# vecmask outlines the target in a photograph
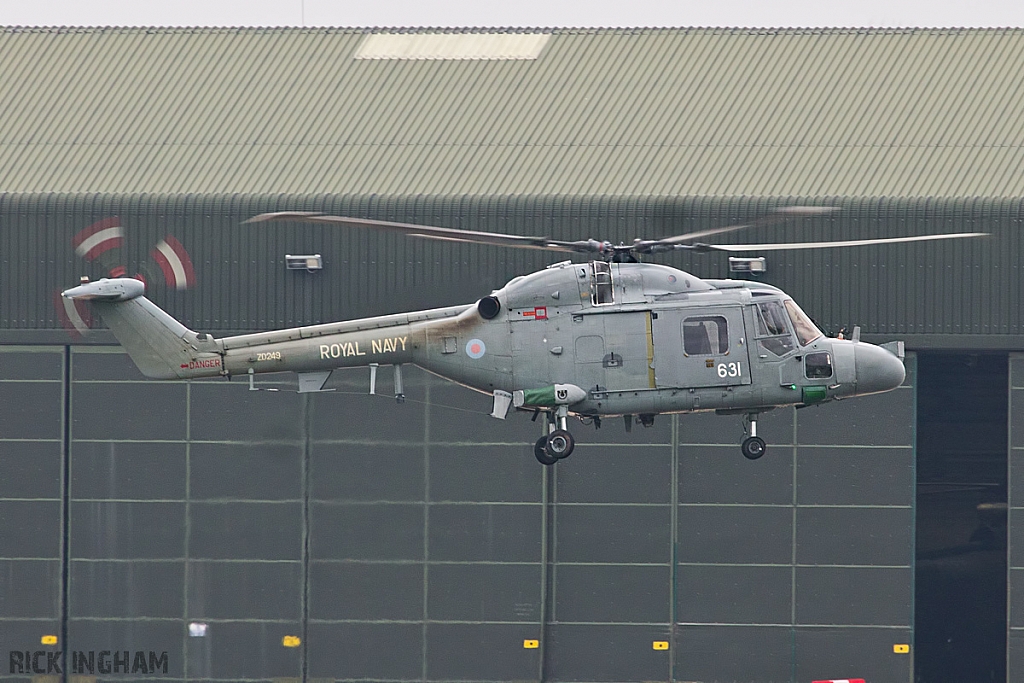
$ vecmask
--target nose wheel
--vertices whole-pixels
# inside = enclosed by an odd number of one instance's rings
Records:
[[[566,429],[567,408],[560,406],[556,414],[548,414],[548,423],[549,433],[539,438],[534,445],[534,455],[539,462],[546,466],[551,466],[561,459],[568,457],[573,451],[575,444],[574,438]]]
[[[765,452],[767,447],[765,442],[762,438],[755,436],[746,438],[742,443],[741,448],[744,457],[750,460],[755,460],[761,457]]]
[[[750,460],[755,460],[763,456],[767,448],[766,442],[756,434],[757,414],[753,413],[747,416],[747,420],[750,425],[749,436],[742,441],[741,446],[741,450],[744,457]]]

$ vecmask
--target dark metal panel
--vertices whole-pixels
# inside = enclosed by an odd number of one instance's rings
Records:
[[[5,620],[26,618],[39,619],[57,619],[60,615],[60,588],[61,564],[59,560],[13,560],[5,559],[0,561],[0,612]],[[10,555],[9,548],[4,554]]]
[[[542,471],[535,466],[536,462],[528,451],[528,444],[487,446],[466,444],[432,447],[429,455],[430,473],[429,492],[432,501],[492,502],[540,502]],[[400,473],[402,469],[395,468],[396,473]]]
[[[285,636],[298,637],[301,633],[301,625],[295,622],[248,622],[243,621],[213,623],[208,625],[207,636],[200,638],[188,638],[188,679],[240,679],[292,678],[301,676],[300,648],[281,646]],[[182,642],[180,623],[172,623],[177,643]]]
[[[183,615],[185,563],[179,560],[164,561],[124,562],[72,560],[70,570],[69,613],[74,618],[98,618],[141,619],[152,618],[177,619]]]
[[[838,449],[830,446],[801,446],[799,450],[797,474],[798,503],[804,505],[907,505],[907,492],[914,488],[914,450],[909,448]],[[848,408],[856,408],[851,403]]]
[[[561,623],[548,626],[548,663],[546,681],[582,681],[667,680],[671,651],[653,650],[653,641],[665,642],[668,638],[668,625],[590,625]]]
[[[420,620],[423,615],[423,580],[424,572],[422,564],[352,563],[313,561],[309,567],[309,618],[319,620],[369,621],[374,620]]]
[[[534,622],[539,620],[541,569],[539,564],[437,563],[430,565],[427,578],[427,613],[432,621],[477,621]]]
[[[911,645],[912,635],[909,629],[831,628],[805,628],[797,627],[795,635],[796,662],[795,667],[795,681],[823,680],[841,678],[863,678],[868,681],[883,683],[909,683],[912,679],[912,654],[895,652],[894,645]]]
[[[190,437],[199,440],[254,440],[297,441],[305,424],[301,418],[302,397],[290,392],[250,392],[241,382],[233,384],[218,382],[199,382],[189,385],[192,396],[192,407],[190,411]],[[181,383],[170,386],[182,387]]]
[[[189,497],[193,500],[242,499],[255,500],[298,500],[302,498],[302,448],[298,446],[269,443],[251,443],[193,443],[189,445],[188,475],[189,479]]]
[[[792,567],[786,566],[681,565],[677,570],[676,587],[676,621],[685,624],[789,624],[792,620]],[[680,645],[686,646],[686,631],[680,634]],[[723,635],[735,631],[723,631]]]
[[[620,622],[633,623],[668,622],[670,618],[670,566],[586,565],[574,565],[560,564],[556,566],[555,609],[559,622]]]
[[[436,681],[478,680],[499,681],[516,681],[535,680],[540,653],[539,649],[523,648],[524,640],[537,639],[537,625],[503,624],[431,624],[426,628],[426,679]]]
[[[23,441],[21,442],[6,442],[0,445],[0,471],[3,475],[0,479],[0,499],[29,499],[42,498],[59,499],[61,495],[61,443],[54,441],[37,442]]]
[[[72,391],[71,401],[72,435],[76,439],[117,440],[124,439],[147,440],[181,440],[186,435],[185,385],[181,383],[88,383],[76,382]]]
[[[539,505],[518,504],[506,505],[476,504],[431,504],[429,512],[430,518],[428,537],[430,559],[453,561],[534,562],[540,559],[540,538],[537,531],[540,527],[541,509]]]
[[[566,562],[670,563],[670,506],[628,506],[571,505],[558,507],[556,522],[558,561]]]
[[[5,351],[0,353],[0,380],[61,380],[63,373],[63,358],[61,352],[55,352],[52,348],[38,351],[33,350]]]
[[[672,451],[670,445],[658,446],[646,445],[642,443],[619,448],[614,447],[578,445],[574,455],[580,455],[577,467],[556,470],[558,502],[563,503],[636,503],[668,504],[671,499],[672,467]],[[613,424],[606,430],[616,435],[621,426]],[[616,486],[608,486],[609,481],[614,481]],[[670,419],[665,415],[664,422],[669,423]]]
[[[0,405],[4,406],[0,413],[0,439],[61,439],[61,401],[62,385],[58,382],[41,382],[37,383],[15,382],[0,382]]]
[[[1007,678],[1013,680],[1024,672],[1024,592],[1021,588],[1024,584],[1024,509],[1024,354],[1010,354],[1008,362],[1008,416],[1009,426],[1008,443],[1007,538],[1008,546],[1007,567]]]
[[[687,506],[679,509],[679,536],[677,556],[680,562],[790,564],[792,555],[791,545],[793,517],[792,508],[779,506]]]
[[[310,462],[310,495],[317,500],[356,502],[391,501],[422,501],[424,494],[424,466],[423,447],[385,444],[318,444],[312,450]],[[297,466],[300,459],[296,456],[291,461]]]
[[[303,511],[300,502],[271,503],[241,501],[237,502],[194,502],[190,504],[189,547],[190,556],[195,558],[230,559],[297,560],[302,556],[301,539],[294,531],[300,529]]]
[[[424,506],[420,504],[328,504],[317,502],[309,505],[309,529],[310,557],[316,559],[398,560],[422,560],[424,541]]]
[[[60,537],[57,532],[61,524],[61,500],[8,500],[0,500],[0,519],[5,520],[0,526],[0,548],[6,558],[57,558],[60,554]]]
[[[76,531],[71,535],[71,557],[87,559],[172,559],[182,557],[185,533],[184,525],[167,521],[184,519],[184,504],[177,502],[144,502],[72,501],[70,515],[72,528]]]
[[[680,503],[707,504],[731,504],[735,503],[789,505],[793,498],[793,458],[786,453],[786,448],[772,441],[770,455],[752,462],[738,456],[735,443],[715,445],[686,445],[680,447],[679,478],[679,499]],[[689,431],[686,426],[694,416],[680,416],[682,438],[689,438]],[[759,433],[779,435],[779,429],[769,432],[763,429],[759,420]],[[729,419],[715,416],[720,421]]]
[[[756,681],[760,683],[792,683],[793,654],[793,640],[792,629],[788,627],[764,626],[687,625],[679,628],[675,650],[672,655],[675,659],[675,679],[681,681]]]
[[[909,624],[912,616],[911,568],[861,567],[801,567],[796,569],[796,618],[798,624],[821,625],[836,625],[840,624],[861,625],[902,626]]]
[[[798,508],[796,512],[796,557],[799,564],[891,565],[896,566],[909,565],[911,560],[912,534],[914,519],[913,510],[909,506],[897,508],[855,508],[846,507]]]
[[[391,623],[327,623],[311,620],[308,629],[307,641],[308,675],[313,678],[350,679],[422,680],[423,642],[423,628],[421,624]]]
[[[303,571],[300,562],[266,562],[274,557],[268,552],[259,562],[228,562],[197,560],[190,561],[188,570],[188,618],[203,621],[207,619],[258,620],[276,620],[299,621],[301,612]],[[200,555],[202,550],[192,554]]]
[[[75,499],[183,499],[186,491],[186,449],[184,444],[175,443],[99,442],[75,442],[72,452],[70,492]]]

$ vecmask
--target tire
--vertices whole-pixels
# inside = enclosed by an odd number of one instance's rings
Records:
[[[544,449],[547,454],[558,459],[563,459],[569,456],[572,452],[574,448],[574,438],[567,430],[557,429],[548,435]]]
[[[763,456],[766,451],[766,443],[761,437],[749,437],[742,442],[741,449],[744,457],[750,460],[755,460]]]
[[[546,451],[546,448],[548,437],[541,437],[536,443],[534,447],[534,453],[537,460],[543,465],[550,466],[556,463],[559,457],[548,455]]]

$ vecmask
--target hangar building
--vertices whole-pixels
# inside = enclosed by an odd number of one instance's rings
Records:
[[[0,638],[12,681],[44,675],[213,680],[422,681],[800,681],[860,677],[878,683],[1019,679],[1024,673],[1024,526],[1018,522],[1024,451],[1024,336],[1021,223],[1024,186],[1024,32],[1017,30],[532,29],[528,30],[4,28],[0,35],[0,523]],[[765,280],[789,292],[829,335],[860,326],[867,341],[906,340],[906,385],[888,394],[763,417],[768,455],[750,463],[739,454],[739,416],[660,416],[652,428],[583,430],[571,459],[542,469],[530,453],[539,426],[524,418],[492,421],[487,398],[409,368],[405,404],[368,394],[363,371],[335,372],[329,393],[296,395],[294,376],[273,376],[251,392],[244,380],[152,383],[138,373],[99,322],[56,296],[83,275],[140,274],[152,299],[190,327],[216,336],[467,302],[558,257],[296,224],[243,224],[260,211],[303,210],[566,239],[659,237],[736,223],[794,203],[840,207],[834,214],[721,236],[736,243],[854,239],[965,231],[990,233],[981,239],[769,254]],[[725,258],[698,255],[661,259],[702,277],[728,277]],[[288,255],[322,255],[322,270],[286,269]]]

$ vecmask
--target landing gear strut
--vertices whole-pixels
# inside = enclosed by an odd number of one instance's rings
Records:
[[[763,456],[766,451],[766,442],[756,434],[757,430],[756,426],[757,422],[757,413],[752,413],[747,415],[747,420],[750,424],[749,436],[741,443],[741,449],[743,456],[750,460],[755,460]]]
[[[566,426],[568,410],[566,406],[559,406],[555,411],[547,413],[548,434],[537,440],[534,447],[534,455],[540,463],[547,466],[553,465],[559,460],[567,457],[572,453],[575,443],[573,436],[567,430]]]

